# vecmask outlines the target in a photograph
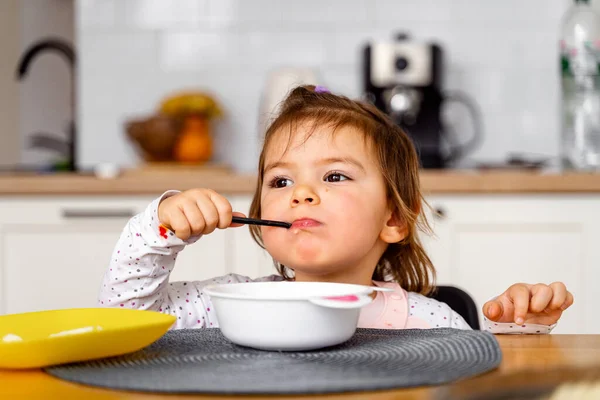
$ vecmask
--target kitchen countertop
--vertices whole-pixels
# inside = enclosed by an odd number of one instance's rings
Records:
[[[256,175],[235,174],[225,169],[195,169],[181,172],[175,169],[157,170],[127,170],[115,179],[99,179],[91,174],[58,173],[41,175],[28,173],[12,174],[0,174],[0,195],[155,195],[169,189],[184,190],[197,187],[208,187],[225,194],[253,194]],[[566,173],[546,173],[526,171],[491,171],[449,170],[426,170],[421,173],[422,189],[426,195],[444,194],[535,193],[600,193],[600,174],[570,172]]]

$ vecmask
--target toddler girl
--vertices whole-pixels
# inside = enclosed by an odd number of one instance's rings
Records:
[[[232,274],[201,282],[169,282],[169,275],[175,265],[176,256],[183,248],[215,230],[238,226],[231,223],[233,213],[228,199],[209,189],[194,189],[183,192],[169,191],[151,203],[146,210],[130,220],[120,238],[103,281],[99,302],[102,306],[135,308],[172,314],[178,318],[175,328],[218,327],[210,297],[202,291],[205,284],[287,280],[334,282],[381,286],[394,289],[391,293],[376,292],[375,300],[361,311],[359,327],[396,329],[450,327],[469,330],[469,325],[447,305],[426,297],[433,287],[434,269],[419,239],[418,230],[428,231],[419,181],[419,165],[416,151],[407,135],[384,114],[372,106],[333,94],[321,87],[305,86],[294,89],[282,104],[280,113],[267,130],[259,162],[258,181],[249,217],[285,221],[292,224],[291,229],[250,226],[251,235],[273,258],[279,274],[256,279]],[[515,284],[502,294],[484,305],[484,329],[497,333],[548,333],[574,299],[561,282],[548,285]],[[211,268],[198,260],[199,268]]]

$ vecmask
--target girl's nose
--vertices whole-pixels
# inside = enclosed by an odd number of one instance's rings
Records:
[[[303,185],[298,185],[294,191],[291,199],[291,203],[292,207],[302,204],[308,204],[315,205],[320,203],[320,199],[316,193],[309,186]]]

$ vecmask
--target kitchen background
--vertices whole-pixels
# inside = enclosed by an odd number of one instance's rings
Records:
[[[439,42],[443,52],[442,86],[447,92],[460,91],[482,112],[482,142],[457,165],[467,168],[481,162],[505,165],[512,155],[556,159],[559,151],[560,95],[558,39],[562,17],[572,0],[401,0],[292,1],[252,0],[0,0],[0,44],[4,53],[0,65],[0,162],[0,184],[0,314],[73,307],[93,307],[114,246],[127,221],[168,188],[210,187],[226,195],[236,211],[248,212],[254,189],[254,176],[200,166],[157,166],[144,163],[126,128],[129,121],[157,118],[167,99],[183,91],[198,91],[213,96],[224,115],[214,123],[214,162],[228,164],[238,171],[254,173],[263,114],[273,89],[274,75],[283,68],[300,70],[336,92],[353,97],[363,97],[362,47],[368,40],[389,40],[402,31],[415,39]],[[577,300],[555,333],[600,333],[596,284],[600,279],[598,243],[600,232],[600,174],[575,171],[549,173],[522,169],[485,172],[437,171],[422,171],[421,178],[435,235],[422,237],[438,272],[438,282],[465,288],[479,306],[515,282],[565,282]],[[185,249],[179,256],[171,280],[202,280],[232,272],[257,278],[274,272],[271,258],[252,241],[247,228],[219,230]],[[56,164],[58,147],[64,149],[72,120],[77,127],[76,156],[81,174],[16,174],[19,170]],[[453,104],[444,114],[464,142],[473,136],[472,116],[463,105]],[[104,163],[131,168],[113,179],[98,179],[86,171]],[[54,43],[23,64],[33,43]],[[189,116],[190,132],[201,130],[202,123]],[[27,67],[19,80],[16,72],[21,64]],[[600,0],[591,2],[600,11]],[[165,128],[169,123],[152,125]]]
[[[19,6],[11,11],[20,14],[19,47],[22,51],[35,40],[53,36],[74,43],[77,55],[76,95],[78,135],[77,154],[79,167],[86,168],[108,162],[130,167],[139,163],[139,156],[126,137],[123,126],[127,120],[146,117],[155,112],[162,98],[181,90],[198,89],[210,92],[222,106],[226,116],[215,127],[215,160],[231,164],[239,171],[254,171],[259,144],[259,113],[269,74],[279,67],[309,68],[316,73],[320,82],[337,92],[353,97],[361,96],[361,48],[369,39],[390,39],[398,32],[406,32],[418,40],[433,40],[441,45],[445,57],[443,88],[449,90],[461,90],[476,102],[483,114],[483,142],[470,156],[470,160],[503,162],[512,152],[553,158],[558,155],[559,108],[558,34],[561,19],[571,0],[509,0],[501,2],[478,0],[392,0],[308,1],[296,2],[269,0],[76,0],[23,0],[3,3],[2,7]],[[4,142],[18,145],[19,151],[7,151],[2,160],[27,164],[47,162],[52,152],[28,148],[28,135],[39,130],[64,136],[71,116],[71,80],[67,64],[56,55],[43,55],[34,61],[26,78],[18,84],[19,104],[18,132],[3,129]],[[469,116],[459,109],[448,118],[465,131],[470,131]],[[13,81],[16,58],[3,57],[3,80],[8,71]],[[9,83],[14,94],[15,82]]]

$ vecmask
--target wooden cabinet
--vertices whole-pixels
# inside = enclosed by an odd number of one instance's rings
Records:
[[[433,196],[427,199],[440,216],[429,215],[435,235],[421,237],[438,271],[438,283],[459,286],[472,295],[479,307],[490,298],[501,293],[513,283],[564,281],[575,296],[575,304],[564,316],[555,332],[562,333],[600,333],[600,321],[594,316],[600,302],[594,294],[596,282],[600,281],[600,196],[564,195],[523,196],[462,195],[458,196]],[[69,307],[94,307],[103,275],[108,265],[111,253],[126,222],[133,215],[145,209],[152,197],[87,196],[69,197],[6,197],[0,199],[0,313],[10,313]],[[219,230],[181,251],[171,280],[201,280],[230,273],[237,273],[255,278],[275,273],[271,257],[253,241],[246,226],[233,229]],[[235,210],[248,213],[251,196],[228,196]]]

